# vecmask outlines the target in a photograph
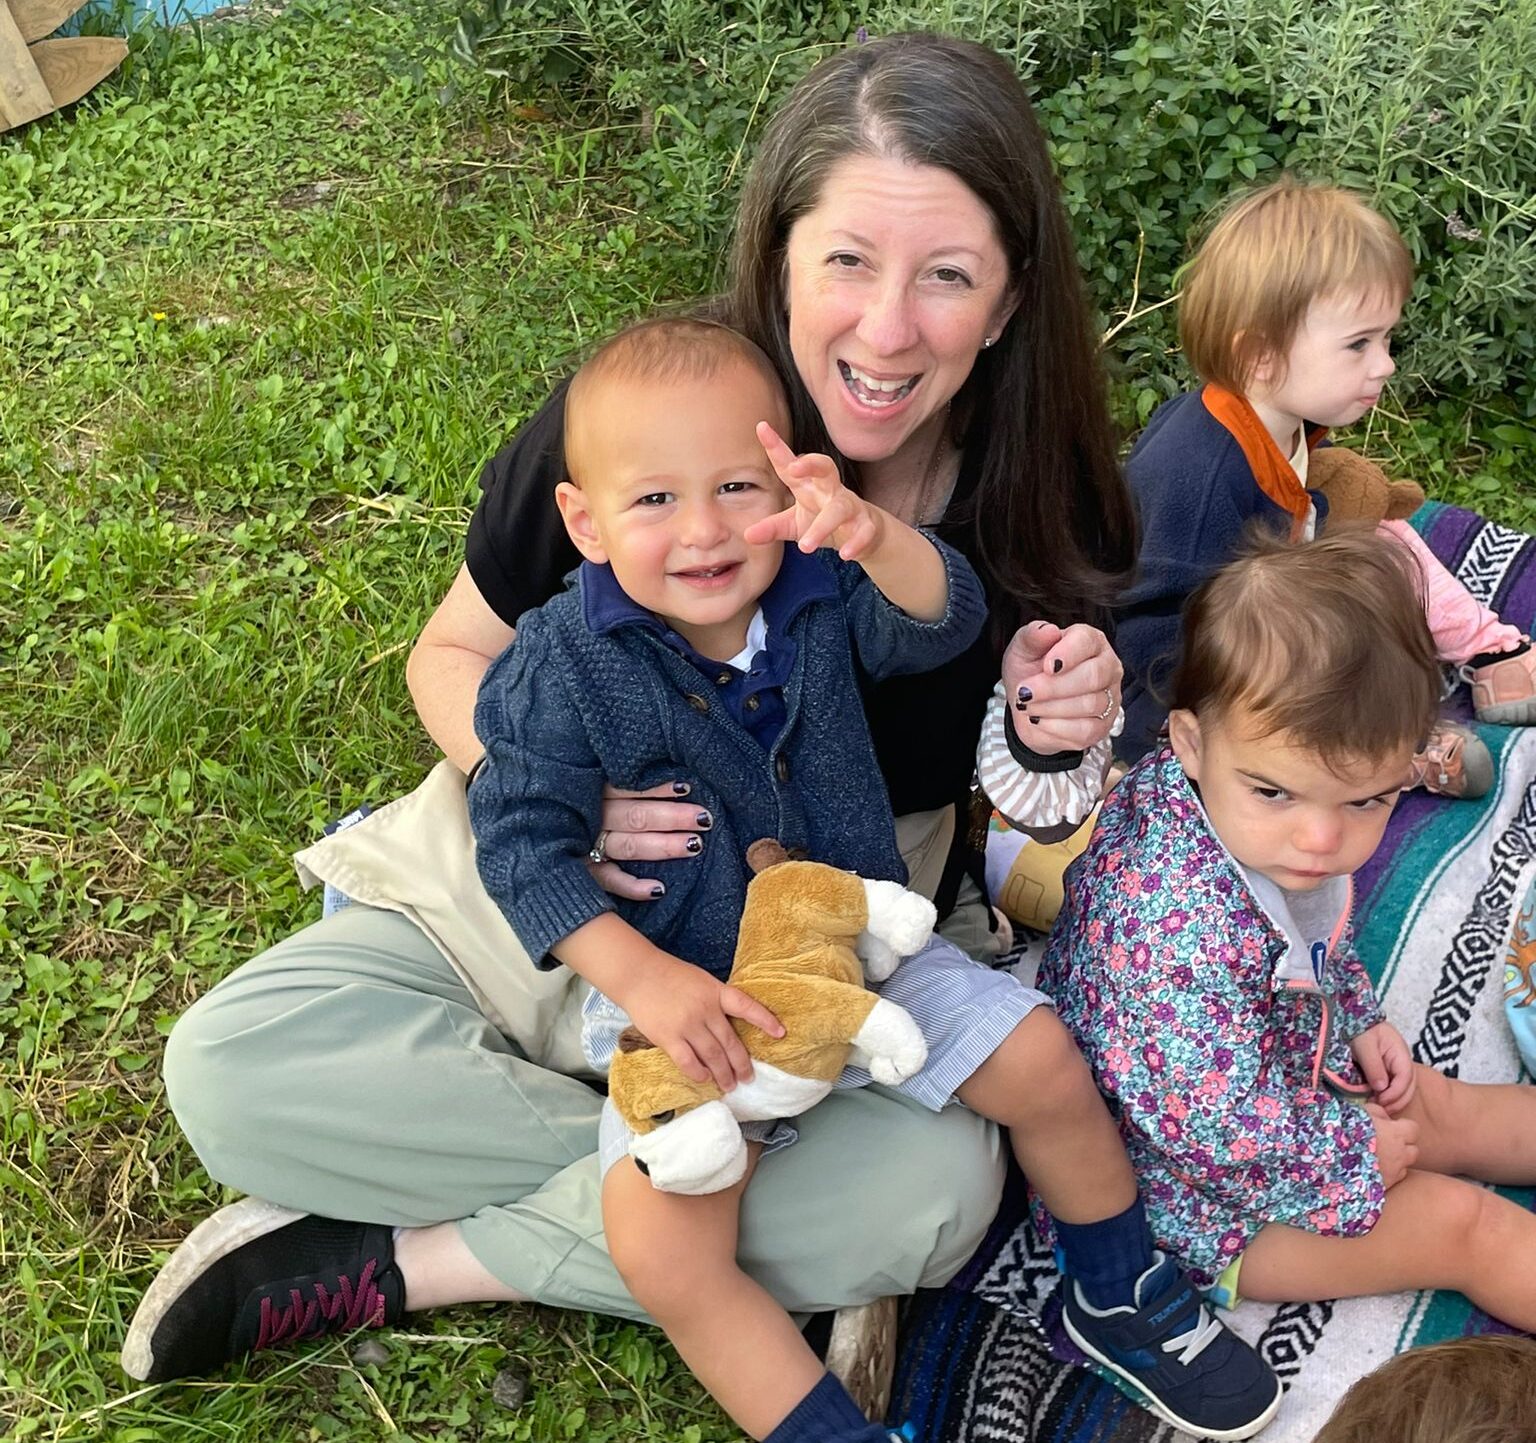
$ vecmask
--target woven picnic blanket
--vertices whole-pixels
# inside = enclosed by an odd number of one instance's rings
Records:
[[[1389,1017],[1408,1040],[1417,1060],[1472,1081],[1527,1080],[1501,1008],[1504,957],[1515,914],[1536,869],[1536,729],[1479,728],[1497,761],[1498,781],[1488,797],[1468,803],[1411,793],[1398,805],[1381,848],[1357,878],[1356,937]],[[905,1315],[891,1417],[921,1443],[1173,1443],[1186,1437],[1159,1422],[1083,1363],[1061,1328],[1055,1266],[1028,1224],[1022,1178],[1011,1176],[999,1215],[975,1256],[948,1288],[917,1294]],[[1309,1443],[1348,1385],[1398,1351],[1447,1338],[1503,1329],[1458,1294],[1435,1291],[1281,1307],[1245,1302],[1227,1320],[1258,1348],[1283,1380],[1287,1394],[1265,1443]],[[1530,630],[1536,623],[1536,541],[1459,509],[1430,503],[1411,519],[1437,555],[1506,620]],[[1464,687],[1448,699],[1447,713],[1471,719]],[[1019,969],[1027,975],[1041,944],[1037,938],[1020,948]],[[1508,1190],[1525,1207],[1536,1202],[1531,1190]]]

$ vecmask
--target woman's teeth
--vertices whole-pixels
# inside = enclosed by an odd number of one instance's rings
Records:
[[[844,362],[838,361],[838,367],[845,384],[852,394],[864,404],[876,407],[893,405],[909,394],[919,379],[917,375],[898,380],[889,380],[873,377]]]

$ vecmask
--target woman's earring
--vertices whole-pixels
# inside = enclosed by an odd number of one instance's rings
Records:
[[[982,345],[983,349],[990,348],[994,343],[995,337],[991,336],[984,337]]]

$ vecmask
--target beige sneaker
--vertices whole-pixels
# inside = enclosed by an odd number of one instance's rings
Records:
[[[1475,713],[1479,721],[1504,725],[1523,726],[1536,723],[1536,647],[1529,647],[1517,656],[1503,657],[1479,667],[1464,667],[1461,672],[1471,686]]]
[[[896,1357],[898,1298],[884,1297],[866,1305],[839,1309],[834,1316],[825,1361],[827,1369],[842,1383],[856,1404],[873,1423],[883,1421],[889,1404]]]
[[[1491,753],[1471,729],[1457,723],[1441,719],[1436,722],[1424,749],[1414,756],[1408,788],[1421,787],[1430,793],[1471,800],[1485,795],[1492,784],[1494,771]]]

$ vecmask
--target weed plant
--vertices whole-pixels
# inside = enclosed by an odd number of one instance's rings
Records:
[[[478,468],[547,392],[572,353],[650,304],[707,290],[751,140],[777,96],[828,46],[848,42],[865,16],[833,6],[724,5],[529,0],[523,32],[465,25],[460,48],[492,57],[512,98],[444,53],[438,7],[275,4],[214,25],[137,33],[124,71],[70,112],[0,138],[0,640],[7,662],[0,698],[0,1186],[0,1434],[51,1440],[373,1439],[725,1439],[733,1432],[650,1329],[532,1308],[467,1308],[415,1319],[372,1362],[347,1343],[264,1357],[217,1380],[134,1390],[115,1365],[128,1314],[173,1243],[223,1198],[178,1137],[157,1082],[162,1037],[185,1006],[247,955],[317,917],[287,859],[333,816],[409,789],[434,758],[403,687],[405,652],[458,566]],[[989,37],[1060,81],[1041,95],[1118,365],[1126,419],[1178,380],[1160,310],[1188,220],[1236,178],[1334,131],[1312,123],[1323,101],[1297,80],[1291,122],[1254,100],[1268,81],[1235,51],[1218,131],[1207,60],[1180,60],[1178,30],[1127,8],[979,6],[935,11],[938,22]],[[1404,385],[1364,440],[1437,491],[1519,523],[1532,517],[1524,371],[1492,345],[1466,348],[1472,370]],[[1500,198],[1531,184],[1511,117],[1472,189],[1443,192],[1481,240],[1419,234],[1427,269],[1529,240]],[[1439,148],[1451,187],[1475,178],[1471,153]],[[1313,23],[1253,8],[1250,28]],[[1468,322],[1494,339],[1514,335],[1506,321]],[[1530,38],[1498,20],[1510,56]]]

